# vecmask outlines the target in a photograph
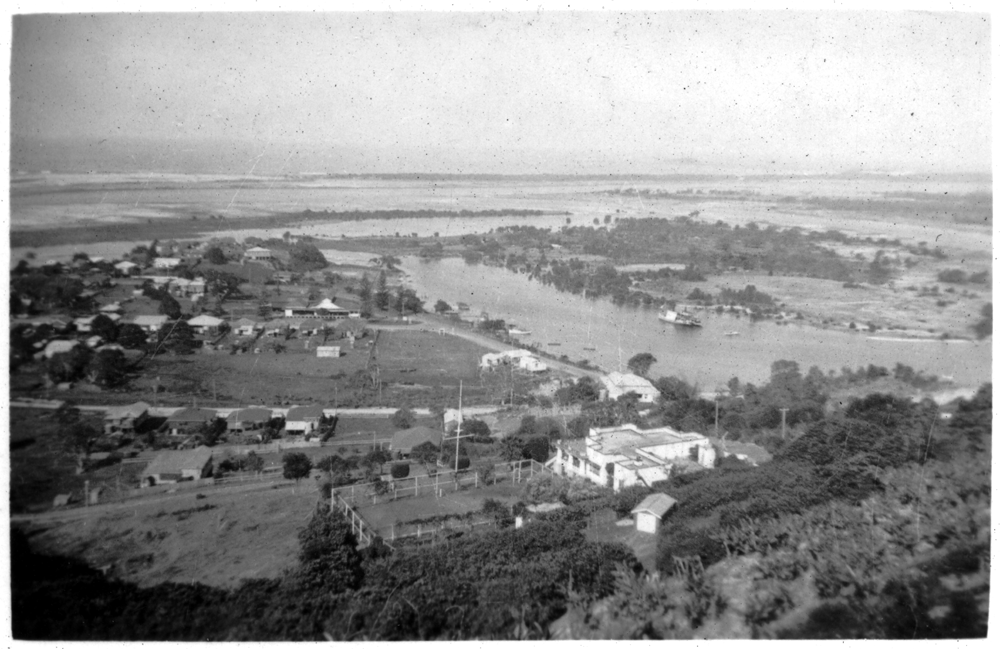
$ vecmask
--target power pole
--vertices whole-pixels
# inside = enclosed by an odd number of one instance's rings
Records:
[[[786,414],[790,408],[781,408],[780,410],[782,418],[781,424],[782,428],[782,439],[785,440],[786,438]]]
[[[460,379],[459,408],[459,413],[458,424],[454,439],[456,444],[455,451],[455,461],[456,483],[457,486],[457,473],[459,469],[459,443],[462,438],[472,436],[463,436],[461,433],[463,419],[462,410],[462,392],[463,384]],[[442,441],[450,441],[451,438],[445,438],[447,439]]]
[[[716,437],[718,437],[719,431],[719,401],[720,395],[716,392],[715,399],[715,418],[714,429]]]

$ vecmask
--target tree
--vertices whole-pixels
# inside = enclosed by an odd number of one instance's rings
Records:
[[[313,244],[305,242],[300,240],[291,247],[289,252],[292,269],[298,271],[319,270],[328,266],[328,262],[320,250]]]
[[[368,274],[366,273],[361,276],[357,293],[362,302],[366,302],[372,299],[373,295],[373,289],[372,282]]]
[[[104,349],[94,355],[89,364],[87,372],[89,379],[97,385],[104,387],[116,387],[125,383],[127,376],[127,362],[125,356],[119,349]]]
[[[290,583],[296,590],[322,593],[323,597],[360,587],[363,578],[362,558],[357,549],[357,540],[353,534],[350,525],[339,512],[332,512],[322,506],[318,506],[308,524],[299,534],[300,551],[299,556],[300,567],[291,575]]]
[[[146,347],[148,335],[140,326],[133,323],[126,323],[119,328],[116,339],[117,343],[128,349],[142,349]]]
[[[463,422],[463,433],[467,435],[471,435],[473,440],[477,443],[492,443],[491,430],[486,422],[476,419],[469,419]]]
[[[312,468],[312,463],[309,457],[303,453],[297,452],[285,454],[282,459],[283,465],[283,477],[286,479],[291,479],[297,482],[303,478],[308,477]]]
[[[383,311],[389,309],[390,299],[390,293],[387,284],[387,276],[384,270],[379,273],[376,281],[375,296],[375,304],[376,308]]]
[[[988,303],[983,306],[981,310],[981,320],[976,323],[972,328],[978,339],[982,340],[992,335],[992,303]]]
[[[433,310],[437,313],[445,313],[451,311],[452,307],[446,302],[442,299],[439,299],[436,303]]]
[[[436,464],[439,453],[438,447],[430,441],[421,444],[415,447],[411,450],[410,457],[415,461],[425,465],[431,465]]]
[[[167,315],[170,319],[175,320],[179,319],[182,314],[180,305],[174,297],[170,295],[167,291],[161,290],[158,297],[159,303],[158,311],[160,314]]]
[[[264,461],[262,457],[256,454],[256,452],[251,450],[247,455],[244,465],[246,471],[249,471],[255,473],[259,473],[263,471],[264,465]]]
[[[629,359],[627,366],[630,371],[637,375],[645,377],[651,367],[657,360],[651,353],[643,352],[635,355]]]
[[[227,427],[225,419],[217,418],[204,424],[200,433],[201,440],[204,445],[210,447],[214,446],[222,437],[226,431]],[[257,459],[262,459],[258,457]]]
[[[52,381],[57,383],[77,380],[82,377],[93,355],[90,349],[82,345],[77,345],[67,352],[54,354],[46,363],[46,373]]]
[[[411,410],[404,406],[396,411],[392,416],[391,421],[394,426],[399,429],[407,429],[412,427],[414,422],[414,416]]]
[[[205,260],[214,265],[223,265],[227,262],[224,252],[217,246],[212,246],[205,251],[204,258]]]
[[[504,461],[516,461],[522,459],[525,446],[525,440],[519,436],[513,435],[509,435],[500,440],[500,455]]]
[[[372,449],[362,460],[362,465],[373,468],[377,468],[378,474],[382,474],[382,469],[384,464],[392,460],[391,454],[387,451],[380,449]]]
[[[114,321],[106,315],[100,313],[92,320],[90,329],[92,333],[99,336],[106,342],[115,342],[117,335],[117,327]]]
[[[77,455],[78,463],[78,471],[82,472],[84,462],[89,456],[94,441],[100,436],[100,432],[90,425],[83,422],[77,422],[69,427],[66,431],[65,442],[69,449]]]

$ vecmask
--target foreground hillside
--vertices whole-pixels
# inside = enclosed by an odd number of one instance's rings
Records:
[[[201,640],[354,639],[387,640],[499,638],[983,638],[988,627],[990,517],[991,386],[986,385],[969,401],[961,402],[948,423],[909,402],[878,394],[851,403],[846,411],[817,419],[804,433],[778,451],[773,461],[754,468],[728,458],[714,470],[678,476],[661,486],[680,502],[661,530],[655,572],[645,572],[628,546],[587,541],[584,532],[593,514],[610,510],[622,517],[649,491],[638,487],[615,494],[599,490],[579,499],[560,492],[567,507],[537,517],[521,529],[510,529],[510,510],[494,502],[499,530],[461,537],[432,548],[401,548],[392,553],[377,545],[359,551],[347,523],[321,506],[299,534],[298,563],[277,578],[248,580],[231,589],[168,582],[147,589],[109,577],[74,560],[38,556],[19,532],[12,537],[12,603],[14,636],[23,639]],[[534,484],[525,494],[538,498],[547,486]]]

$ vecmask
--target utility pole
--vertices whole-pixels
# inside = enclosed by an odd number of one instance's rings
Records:
[[[786,438],[786,414],[790,408],[780,408],[782,418],[781,422],[782,430],[782,439],[785,440]]]
[[[454,439],[456,444],[455,449],[455,457],[456,487],[458,481],[457,474],[459,467],[459,441],[464,437],[471,437],[469,436],[462,436],[461,431],[463,421],[462,408],[462,395],[463,383],[460,379],[459,408],[458,424]],[[451,438],[447,438],[449,441]]]
[[[719,430],[719,396],[718,392],[715,396],[715,421],[714,428],[716,437],[718,436]]]

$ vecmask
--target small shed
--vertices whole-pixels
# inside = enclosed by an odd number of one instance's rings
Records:
[[[635,517],[636,531],[656,534],[667,512],[675,506],[677,501],[668,495],[661,493],[656,493],[648,496],[630,511]]]
[[[316,346],[316,354],[317,358],[339,358],[341,349],[340,346]]]

